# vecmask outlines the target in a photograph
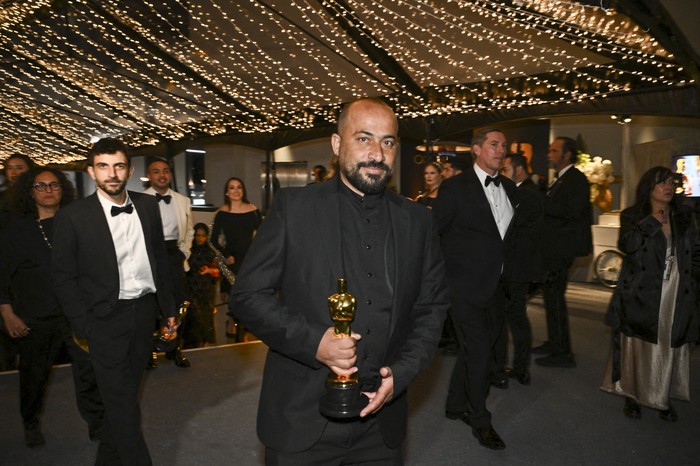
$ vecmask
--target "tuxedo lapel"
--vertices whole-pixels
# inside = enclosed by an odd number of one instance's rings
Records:
[[[547,192],[546,197],[551,199],[558,190],[561,189],[562,185],[566,183],[566,178],[574,167],[571,167],[562,175],[557,178],[554,184],[552,184]]]
[[[328,261],[327,265],[330,270],[331,274],[336,279],[344,277],[344,268],[343,264],[339,201],[338,197],[339,195],[335,180],[322,183],[321,189],[325,194],[317,197],[314,201],[315,205],[315,212],[321,243],[319,246],[325,251]]]
[[[401,296],[404,296],[404,289],[403,285],[407,282],[406,278],[409,272],[408,267],[408,257],[416,252],[410,250],[411,226],[409,215],[407,211],[401,207],[401,200],[395,197],[393,193],[387,191],[386,193],[389,209],[390,221],[392,233],[394,261],[393,302],[389,335],[393,335],[396,324],[398,320],[397,313],[402,303]]]
[[[155,252],[153,250],[153,241],[154,236],[153,227],[151,216],[148,211],[150,207],[145,203],[151,200],[152,197],[145,197],[149,195],[139,193],[129,192],[130,199],[134,206],[140,222],[144,237],[146,249],[154,280],[157,280],[155,263],[156,264]],[[159,208],[156,203],[153,215]],[[162,231],[162,227],[160,224],[159,226]]]
[[[519,204],[515,202],[515,195],[517,188],[514,183],[505,183],[503,184],[508,200],[510,203],[513,210],[513,215],[509,224],[505,235],[504,240],[509,237],[512,233],[514,229],[516,215],[518,214]]]
[[[152,233],[151,229],[151,225],[149,221],[149,216],[146,211],[147,207],[144,203],[145,198],[139,196],[134,193],[129,193],[129,197],[134,205],[140,221],[146,241],[147,249],[150,242],[149,239]],[[149,254],[150,257],[150,251]]]
[[[103,209],[98,197],[99,193],[95,192],[87,200],[86,205],[89,217],[93,219],[86,227],[94,229],[94,235],[88,235],[92,237],[91,244],[95,245],[97,250],[104,250],[105,254],[104,258],[110,261],[109,267],[104,270],[116,270],[117,279],[118,281],[118,266],[116,252],[111,232]]]
[[[497,235],[500,239],[500,233],[492,212],[490,205],[480,181],[473,168],[466,172],[465,182],[468,195],[464,201],[467,209],[469,210],[469,203],[472,203],[480,211],[473,217],[476,219],[482,218],[486,223],[484,227],[491,229],[493,234]]]

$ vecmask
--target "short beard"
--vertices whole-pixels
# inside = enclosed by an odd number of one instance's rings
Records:
[[[341,165],[341,170],[345,177],[351,185],[364,194],[377,194],[382,192],[386,186],[386,182],[392,173],[392,169],[383,162],[361,162],[353,166]],[[364,176],[359,172],[362,167],[381,168],[385,173],[381,175],[374,175],[372,174]]]
[[[102,191],[111,196],[118,196],[124,191],[126,186],[126,182],[120,182],[120,185],[113,189],[108,188],[106,184],[109,181],[116,181],[114,180],[107,180],[103,183],[98,185],[98,186]]]

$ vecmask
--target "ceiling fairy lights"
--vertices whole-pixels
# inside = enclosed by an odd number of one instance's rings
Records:
[[[269,133],[333,124],[341,103],[363,96],[383,96],[393,105],[401,119],[458,112],[470,113],[589,101],[632,91],[688,86],[694,84],[657,40],[620,12],[587,3],[553,0],[522,0],[507,2],[480,0],[216,0],[153,2],[133,0],[29,0],[5,3],[0,10],[0,83],[0,160],[17,151],[29,155],[41,164],[63,163],[83,160],[91,140],[105,135],[119,137],[134,148],[226,134]]]

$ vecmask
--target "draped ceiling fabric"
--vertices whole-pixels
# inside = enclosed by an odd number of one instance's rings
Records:
[[[686,31],[697,30],[695,23],[682,19],[685,5],[696,15],[697,5],[685,0],[639,0],[560,1],[556,0],[469,1],[459,0],[177,0],[149,3],[141,0],[0,0],[0,159],[21,151],[41,163],[80,164],[92,139],[107,136],[120,137],[138,152],[171,154],[203,143],[222,142],[272,149],[330,133],[342,103],[364,96],[382,97],[396,109],[401,122],[401,137],[420,141],[425,135],[426,118],[437,120],[448,140],[474,126],[527,117],[597,112],[635,113],[700,117],[698,102],[698,53]]]

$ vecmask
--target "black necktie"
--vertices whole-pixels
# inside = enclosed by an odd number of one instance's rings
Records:
[[[488,187],[490,183],[494,183],[496,187],[499,187],[501,182],[500,177],[499,175],[493,176],[495,177],[486,176],[485,181],[485,187]]]
[[[170,204],[172,197],[172,195],[164,195],[164,196],[158,193],[155,193],[155,196],[157,200],[157,202],[163,201],[167,204]]]
[[[111,214],[113,217],[123,213],[131,214],[133,211],[133,204],[129,204],[123,207],[113,206],[111,208]]]

